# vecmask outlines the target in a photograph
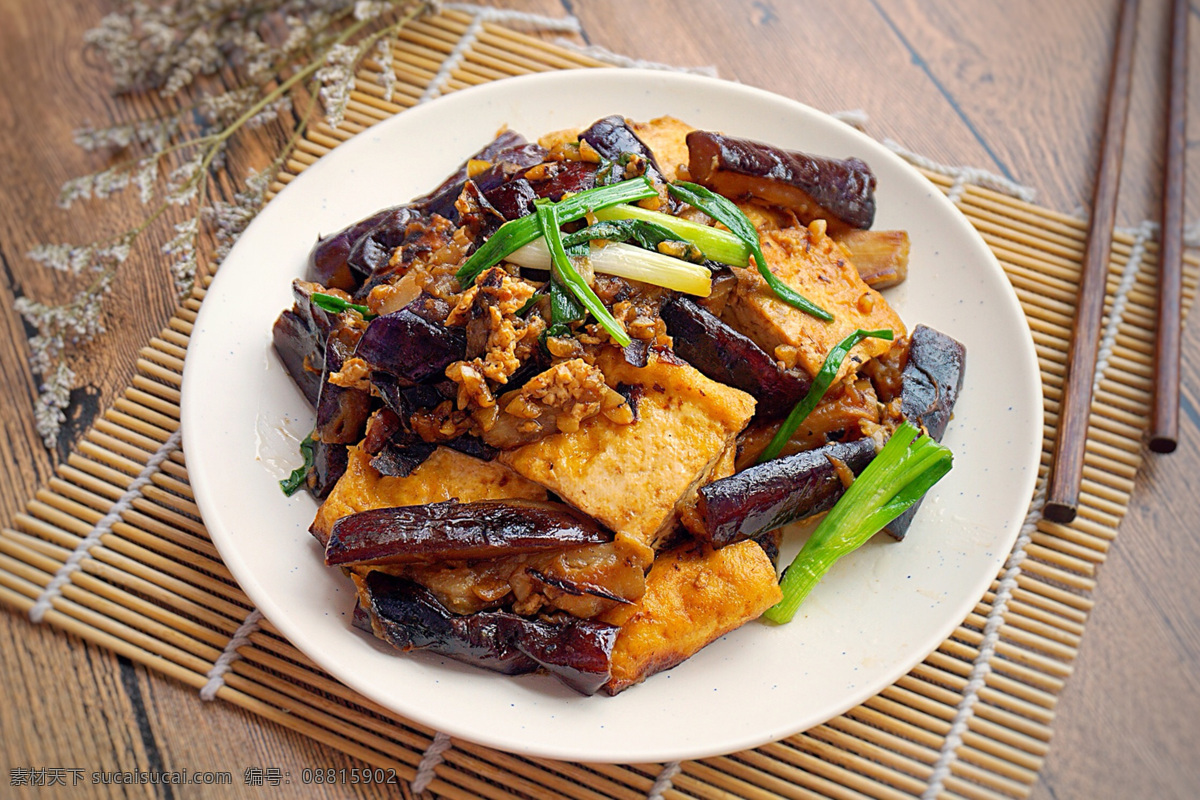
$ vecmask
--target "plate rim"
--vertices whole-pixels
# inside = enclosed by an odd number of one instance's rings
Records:
[[[337,149],[361,147],[363,139],[384,134],[390,124],[413,124],[414,117],[440,112],[439,105],[466,104],[504,84],[510,87],[518,81],[534,92],[539,84],[595,80],[601,73],[636,85],[641,79],[690,86],[715,86],[772,103],[784,102],[798,112],[842,125],[846,135],[856,138],[860,144],[926,183],[932,190],[930,198],[969,232],[974,249],[1009,289],[1004,299],[1023,327],[1024,360],[1033,369],[1032,394],[1024,399],[1039,417],[1044,416],[1043,385],[1028,320],[1010,281],[991,250],[960,209],[910,164],[875,139],[798,100],[755,87],[700,75],[616,67],[584,70],[560,70],[506,78],[463,89],[393,115],[340,144]],[[629,753],[593,754],[587,757],[561,749],[525,746],[480,735],[477,730],[464,731],[409,708],[397,709],[396,704],[350,677],[321,652],[300,644],[306,637],[235,553],[233,557],[222,545],[228,532],[222,529],[211,537],[223,561],[245,594],[283,636],[334,679],[403,716],[455,736],[501,750],[534,756],[591,763],[628,763]],[[788,731],[773,731],[764,736],[747,735],[732,744],[724,743],[718,750],[666,744],[651,752],[638,751],[637,761],[670,761],[712,756],[758,746],[810,728],[844,713],[890,685],[928,657],[962,622],[994,578],[994,571],[978,580],[979,591],[955,604],[953,619],[920,639],[934,642],[931,648],[919,647],[920,656],[894,665],[886,682],[866,684],[861,691],[848,693],[832,714]],[[1035,447],[1031,447],[1021,495],[1025,498],[1019,514],[1008,520],[1009,534],[996,558],[997,569],[1006,561],[1016,541],[1036,483],[1041,452],[1040,428]],[[260,216],[269,214],[271,207],[281,208],[278,198],[318,180],[335,160],[322,157],[292,179],[263,210]],[[189,410],[197,405],[189,400],[189,366],[194,360],[185,359],[181,392],[181,424],[185,445],[189,429],[195,431],[197,424]],[[219,498],[211,497],[202,479],[191,484],[202,519],[214,519]],[[218,269],[207,291],[221,288],[222,275],[232,271]],[[210,304],[201,303],[195,327],[200,330]]]

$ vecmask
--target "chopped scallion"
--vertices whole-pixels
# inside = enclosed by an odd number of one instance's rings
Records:
[[[783,301],[823,321],[833,321],[832,314],[803,297],[771,272],[763,255],[757,231],[742,211],[730,200],[698,184],[682,181],[667,185],[672,196],[697,208],[725,226],[748,247],[759,272],[775,294]]]
[[[767,446],[759,457],[758,464],[776,458],[799,426],[818,404],[839,372],[843,361],[851,349],[865,338],[876,338],[892,340],[895,334],[889,329],[870,331],[858,329],[833,347],[827,356],[804,398],[795,405]]]
[[[855,550],[916,502],[952,468],[952,452],[926,435],[918,435],[917,428],[907,421],[901,424],[877,456],[853,482],[839,501],[819,523],[799,553],[785,571],[781,580],[782,599],[764,613],[764,617],[778,623],[786,623],[793,618],[799,606],[821,579],[841,557]]]
[[[480,273],[502,260],[514,251],[542,235],[536,215],[529,215],[507,222],[498,229],[466,260],[456,273],[456,277],[463,289],[472,285]],[[655,196],[656,192],[651,181],[643,176],[607,186],[598,187],[571,195],[554,204],[560,224],[580,219],[589,211],[620,203],[631,202]]]
[[[672,231],[679,237],[696,245],[708,259],[729,265],[745,267],[749,264],[750,249],[745,243],[731,232],[660,212],[648,210],[635,205],[623,204],[597,210],[593,213],[598,220],[609,221],[632,219],[650,222]]]
[[[312,303],[325,311],[336,314],[348,310],[356,311],[366,320],[372,319],[377,315],[370,311],[367,306],[349,302],[336,296],[323,293],[312,293],[311,298]]]
[[[311,433],[300,442],[299,450],[304,460],[303,465],[297,468],[285,479],[279,481],[280,486],[285,495],[289,497],[305,486],[308,474],[314,466],[315,451],[315,444]]]
[[[596,320],[609,334],[613,341],[623,347],[628,346],[632,340],[575,269],[564,250],[560,228],[561,222],[559,215],[560,204],[545,202],[536,203],[535,219],[551,255],[555,275],[566,289],[589,311]]]
[[[594,272],[640,281],[706,298],[711,292],[711,272],[705,267],[638,247],[621,243],[610,243],[605,245],[592,247],[588,253],[589,262]],[[510,254],[505,259],[523,267],[546,270],[551,268],[550,252],[544,240],[538,239]]]

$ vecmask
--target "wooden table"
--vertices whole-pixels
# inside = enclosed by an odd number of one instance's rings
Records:
[[[955,0],[843,0],[800,4],[781,0],[611,0],[601,3],[514,0],[493,5],[581,19],[584,40],[628,56],[683,65],[715,65],[721,76],[791,96],[824,110],[864,109],[869,132],[945,163],[979,166],[1037,188],[1039,203],[1068,212],[1085,207],[1090,194],[1117,9],[1117,0],[1013,1],[1001,4]],[[107,0],[30,2],[0,0],[0,126],[0,263],[5,273],[0,293],[0,421],[0,515],[7,521],[49,476],[68,445],[131,379],[135,352],[164,324],[176,304],[164,263],[154,255],[166,237],[159,233],[131,259],[114,288],[106,335],[79,369],[83,387],[74,393],[68,435],[57,453],[46,452],[34,430],[31,402],[37,386],[27,367],[26,333],[12,306],[15,297],[61,298],[64,280],[32,264],[24,255],[35,243],[87,239],[126,228],[138,210],[126,202],[84,204],[67,214],[54,206],[60,183],[98,167],[98,160],[71,145],[71,130],[87,122],[104,125],[151,111],[154,98],[113,101],[105,65],[81,46],[81,35],[113,7]],[[1200,470],[1200,332],[1193,323],[1184,337],[1182,444],[1177,454],[1149,458],[1101,580],[1078,665],[1060,704],[1051,754],[1033,796],[1039,798],[1192,798],[1200,791],[1200,613],[1194,592],[1200,588],[1200,497],[1193,478]],[[0,796],[33,796],[9,788],[9,768],[228,770],[239,777],[247,767],[355,766],[346,756],[223,704],[201,704],[190,690],[114,655],[3,610],[0,614]],[[1164,46],[1168,2],[1142,3],[1120,215],[1127,226],[1156,215],[1167,63]],[[1200,215],[1200,9],[1190,6],[1193,41],[1188,220]],[[93,787],[79,796],[258,797],[237,778],[234,788],[191,787],[177,794],[152,788]],[[309,786],[304,797],[346,797],[349,789]],[[277,789],[270,796],[300,796],[296,790]]]

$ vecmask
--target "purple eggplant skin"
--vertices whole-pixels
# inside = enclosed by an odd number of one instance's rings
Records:
[[[311,405],[315,407],[318,401],[322,380],[321,373],[308,366],[320,362],[319,353],[319,342],[311,330],[294,310],[286,309],[279,316],[273,326],[272,333],[274,347],[287,371]]]
[[[366,280],[379,271],[387,267],[394,249],[405,245],[422,234],[430,222],[430,217],[411,204],[390,209],[367,231],[357,238],[349,251],[346,262],[356,282],[356,296]]]
[[[528,673],[537,669],[537,662],[517,648],[509,639],[510,632],[503,628],[497,613],[481,613],[465,616],[452,615],[428,590],[411,580],[373,571],[366,578],[366,593],[369,601],[365,608],[371,629],[384,640],[403,651],[428,650],[475,666],[510,675]]]
[[[330,288],[336,288],[354,293],[363,281],[363,274],[356,275],[349,263],[351,255],[360,239],[378,226],[390,215],[404,214],[415,215],[429,215],[438,214],[452,221],[458,219],[454,204],[467,179],[470,160],[494,160],[499,154],[517,151],[525,145],[524,137],[514,132],[505,131],[464,163],[432,192],[408,203],[383,209],[329,236],[319,239],[310,252],[307,270],[307,279]],[[528,161],[532,155],[517,157],[523,166],[530,166],[537,161]],[[544,150],[539,149],[538,162],[544,157]]]
[[[811,382],[806,375],[780,369],[776,361],[751,340],[690,299],[680,296],[667,301],[662,310],[662,317],[673,340],[675,353],[709,378],[745,391],[757,400],[756,416],[761,419],[771,419],[786,416],[808,391]]]
[[[362,389],[339,386],[330,381],[330,376],[341,370],[345,360],[353,354],[354,347],[343,337],[335,334],[329,337],[326,347],[322,380],[316,408],[315,439],[329,443],[351,444],[362,438],[372,403],[370,394]]]
[[[815,156],[766,144],[707,131],[692,131],[686,137],[689,153],[689,169],[692,179],[732,199],[743,199],[752,196],[772,204],[794,208],[804,223],[818,217],[853,228],[869,229],[873,223],[876,207],[874,193],[877,180],[866,163],[856,158],[842,160]]]
[[[386,442],[382,448],[370,461],[370,465],[382,475],[392,477],[407,477],[429,457],[436,449],[437,445],[420,441],[407,444],[398,444],[394,442]]]
[[[499,449],[487,444],[481,439],[470,434],[465,434],[441,443],[464,454],[485,461],[491,461],[500,453]]]
[[[646,174],[657,187],[666,183],[662,171],[649,147],[638,137],[624,118],[618,115],[613,115],[596,121],[587,130],[580,134],[580,140],[585,141],[604,158],[615,161],[624,153],[632,153],[645,159],[647,165]]]
[[[372,319],[355,348],[355,356],[364,360],[372,370],[392,374],[404,385],[410,386],[441,375],[450,363],[463,359],[466,345],[465,336],[461,328],[453,328],[427,321],[410,309],[406,308]]]
[[[282,312],[274,324],[272,333],[274,346],[289,374],[313,406],[317,405],[321,387],[327,341],[332,331],[340,325],[339,317],[324,310],[312,303],[311,295],[323,287],[298,279],[293,282],[293,307]]]
[[[310,252],[306,273],[307,280],[320,284],[328,288],[335,288],[350,292],[354,291],[359,283],[347,262],[352,249],[358,240],[382,221],[385,216],[394,211],[395,207],[381,210],[362,220],[347,227],[333,235],[319,239]]]
[[[833,506],[845,491],[844,483],[831,458],[843,462],[856,477],[877,455],[877,445],[873,439],[865,438],[845,443],[832,443],[807,451],[755,465],[735,475],[712,482],[699,490],[698,509],[704,522],[703,535],[715,549],[764,533],[827,510]]]
[[[902,374],[901,411],[904,418],[923,428],[933,439],[940,441],[951,418],[954,406],[962,389],[965,366],[965,346],[949,336],[919,323],[911,332],[908,359]],[[886,526],[885,531],[898,540],[903,540],[920,505],[919,500]]]
[[[497,184],[504,182],[514,171],[536,164],[545,158],[546,151],[535,143],[527,143],[522,135],[512,131],[503,131],[491,142],[463,163],[438,187],[428,194],[413,200],[413,204],[421,206],[427,213],[440,215],[454,222],[458,221],[455,204],[468,178],[471,161],[486,161],[493,165],[476,177],[476,181],[482,180],[487,184],[493,181]]]
[[[533,213],[535,201],[542,198],[557,202],[568,193],[576,193],[593,188],[596,184],[596,165],[580,161],[549,162],[535,173],[525,170],[506,182],[481,193],[487,207],[510,221]]]
[[[340,518],[333,525],[325,553],[326,564],[330,566],[370,565],[390,565],[447,560],[483,559],[612,542],[613,534],[585,515],[563,504],[512,499],[468,502],[447,501],[429,504],[367,510]]]
[[[429,591],[410,580],[375,571],[367,576],[366,587],[369,603],[363,622],[355,621],[356,626],[367,624],[385,640],[404,651],[427,650],[476,666],[511,675],[527,673],[542,668],[581,694],[592,695],[611,678],[611,654],[619,631],[619,627],[590,620],[571,618],[558,621],[535,620],[504,612],[480,612],[465,616],[452,615]]]
[[[346,471],[348,464],[348,450],[345,444],[314,441],[314,465],[307,478],[307,486],[310,493],[318,500],[324,499]]]

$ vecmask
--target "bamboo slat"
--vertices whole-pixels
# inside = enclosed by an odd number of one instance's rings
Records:
[[[990,669],[940,797],[978,800],[1027,796],[1046,755],[1057,698],[1068,679],[1092,603],[1089,594],[1129,501],[1151,409],[1157,248],[1150,244],[1126,302],[1112,357],[1092,406],[1079,515],[1070,525],[1039,522],[1006,607]],[[182,452],[175,452],[133,505],[90,551],[45,618],[46,623],[105,647],[197,689],[252,607],[226,570],[199,520]],[[922,794],[963,697],[997,596],[1000,576],[952,636],[910,673],[869,701],[822,726],[756,750],[683,764],[665,798],[913,798]],[[138,375],[11,527],[0,532],[0,602],[26,612],[78,545],[178,427],[181,371],[196,313],[205,294],[202,282],[166,326],[138,355]],[[327,676],[264,622],[241,650],[218,697],[411,780],[435,732],[396,717]],[[1046,391],[1044,475],[1056,424],[1086,228],[1081,220],[980,187],[967,186],[958,204],[999,258],[1030,321]],[[450,798],[640,798],[650,791],[661,765],[585,765],[526,758],[457,742],[429,788],[433,795]],[[317,127],[299,144],[273,187],[275,191],[354,132],[413,105],[473,22],[464,12],[450,11],[408,28],[393,52],[401,75],[392,102],[384,101],[368,62],[341,130]],[[600,66],[600,62],[487,22],[458,65],[447,89],[532,71]],[[1135,240],[1133,234],[1118,231],[1109,257],[1105,320]],[[1200,281],[1200,264],[1193,254],[1185,258],[1182,295],[1187,308]],[[931,183],[949,193],[954,179],[927,171]]]

